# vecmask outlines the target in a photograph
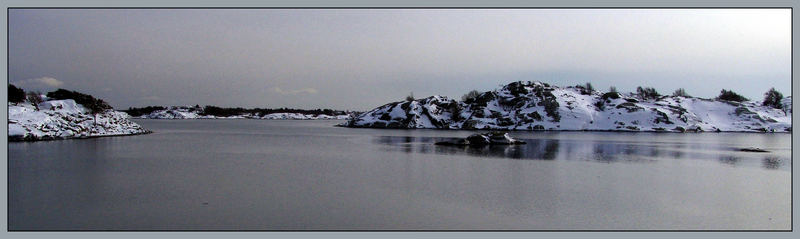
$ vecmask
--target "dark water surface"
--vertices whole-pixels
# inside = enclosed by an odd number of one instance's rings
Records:
[[[349,230],[392,229],[551,229],[667,230],[674,229],[790,229],[791,169],[791,134],[702,133],[698,134],[586,132],[510,132],[512,136],[526,141],[527,145],[475,148],[432,145],[435,141],[470,135],[470,131],[354,129],[333,127],[338,121],[201,120],[135,120],[155,133],[149,135],[9,144],[9,230],[294,230],[335,229]],[[758,147],[772,152],[766,153],[738,152],[741,147]]]

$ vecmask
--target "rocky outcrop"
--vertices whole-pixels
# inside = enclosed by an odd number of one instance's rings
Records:
[[[458,117],[459,105],[455,100],[440,96],[432,96],[427,98],[416,100],[390,103],[377,108],[369,112],[361,114],[354,120],[348,122],[347,126],[354,127],[383,128],[395,128],[399,129],[416,128],[449,128],[456,121],[453,119]]]
[[[783,109],[761,106],[760,102],[736,102],[676,96],[664,96],[654,99],[644,99],[633,94],[591,91],[581,87],[557,87],[541,82],[513,82],[499,89],[482,93],[475,97],[464,101],[458,101],[442,96],[433,96],[421,99],[389,103],[369,111],[357,115],[340,126],[349,127],[412,129],[420,128],[439,129],[485,129],[508,130],[580,130],[625,131],[682,132],[725,131],[760,132],[791,132],[791,96],[782,101]]]
[[[131,121],[126,113],[111,109],[93,114],[88,109],[72,100],[54,100],[42,102],[36,107],[27,102],[19,103],[9,103],[8,110],[9,115],[8,130],[9,141],[27,141],[94,137],[141,134],[151,132]]]

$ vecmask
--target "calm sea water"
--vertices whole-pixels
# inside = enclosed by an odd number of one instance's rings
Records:
[[[261,230],[482,229],[566,230],[579,229],[637,230],[704,229],[791,229],[791,134],[704,133],[700,134],[588,132],[510,132],[512,136],[527,141],[526,145],[477,148],[432,145],[435,141],[472,134],[468,131],[355,129],[331,127],[340,121],[201,120],[135,120],[155,133],[149,135],[9,144],[9,230]],[[738,152],[740,147],[758,147],[772,151],[768,153]]]

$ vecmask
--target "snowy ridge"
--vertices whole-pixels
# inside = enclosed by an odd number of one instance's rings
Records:
[[[201,115],[200,112],[202,112],[202,108],[191,107],[187,106],[171,106],[166,109],[153,111],[149,114],[139,116],[133,118],[152,119],[239,119],[245,117],[239,116],[221,117],[209,115]]]
[[[194,109],[195,108],[180,106],[173,106],[163,110],[158,110],[146,115],[143,115],[136,118],[157,119],[193,119],[201,117]]]
[[[336,115],[332,116],[323,114],[317,115],[308,114],[292,113],[271,113],[273,114],[268,114],[261,117],[249,115],[244,117],[247,118],[261,119],[282,120],[342,120],[350,118],[348,115]]]
[[[349,115],[328,115],[322,114],[316,115],[312,114],[290,113],[277,113],[267,114],[262,116],[250,114],[246,114],[223,117],[211,115],[202,115],[203,108],[184,106],[171,106],[166,109],[153,111],[149,114],[137,117],[137,118],[154,119],[254,119],[277,120],[341,120],[348,119]]]
[[[58,100],[44,101],[38,105],[39,110],[27,102],[17,104],[13,103],[8,103],[8,135],[10,141],[79,138],[107,136],[141,134],[149,132],[136,123],[129,121],[127,113],[111,110],[93,115],[87,109],[73,100],[67,100]]]
[[[549,130],[650,131],[670,131],[675,132],[698,131],[784,132],[791,131],[791,96],[783,100],[783,110],[761,105],[760,101],[736,102],[685,97],[662,96],[657,99],[642,99],[637,96],[617,93],[589,92],[579,87],[560,88],[541,82],[513,82],[497,90],[485,92],[473,99],[461,102],[442,96],[436,96],[410,101],[393,102],[358,115],[340,126],[356,127],[413,129],[418,128],[449,129]]]

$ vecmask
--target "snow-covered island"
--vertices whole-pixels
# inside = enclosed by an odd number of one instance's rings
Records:
[[[279,111],[277,110],[246,109],[236,108],[221,108],[215,107],[217,111],[226,111],[221,113],[213,112],[207,112],[209,107],[204,108],[197,106],[172,106],[168,107],[149,107],[149,110],[140,110],[146,108],[132,109],[127,112],[132,113],[134,112],[142,114],[134,116],[134,118],[153,119],[253,119],[276,120],[342,120],[349,119],[349,112],[328,110],[290,110],[299,112],[288,112],[266,113],[272,111]],[[302,112],[316,112],[314,113],[300,113]],[[330,112],[327,114],[320,112]]]
[[[125,113],[110,109],[106,109],[101,112],[94,113],[88,108],[71,99],[54,100],[42,95],[40,103],[36,104],[26,100],[14,103],[8,102],[8,133],[9,141],[27,141],[61,139],[98,137],[142,134],[151,132],[129,120],[129,116]]]
[[[434,129],[484,129],[507,130],[567,130],[689,132],[711,131],[762,132],[791,132],[791,96],[781,99],[782,107],[777,108],[763,105],[756,101],[735,101],[677,96],[665,96],[645,97],[635,93],[601,92],[581,87],[558,87],[540,82],[519,82],[511,83],[496,90],[480,93],[463,101],[458,101],[442,96],[431,96],[426,98],[389,103],[369,111],[357,115],[339,126],[357,127],[407,129],[427,128]]]

